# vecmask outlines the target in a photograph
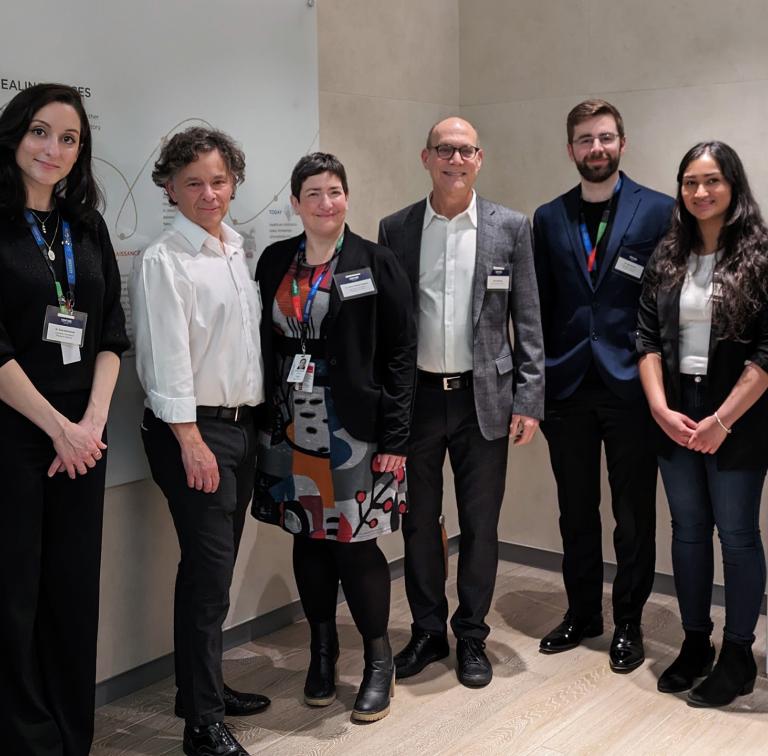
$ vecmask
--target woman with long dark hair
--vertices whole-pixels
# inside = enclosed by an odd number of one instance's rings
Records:
[[[120,300],[120,276],[106,226],[97,209],[100,197],[91,169],[91,131],[78,91],[60,84],[38,84],[18,93],[0,114],[0,429],[0,477],[3,481],[0,560],[0,751],[15,754],[85,756],[90,751],[93,729],[101,535],[106,463],[105,424],[122,352],[128,346]]]
[[[659,464],[672,516],[672,554],[675,582],[685,636],[679,655],[657,682],[660,692],[678,692],[690,689],[698,677],[708,676],[687,695],[690,705],[721,706],[753,690],[757,670],[751,648],[765,584],[766,566],[759,530],[759,507],[768,458],[768,257],[768,233],[737,153],[722,141],[697,143],[683,158],[677,175],[678,193],[671,228],[651,258],[644,282],[639,315],[638,345],[641,381],[661,434]],[[713,529],[716,524],[722,547],[726,611],[723,645],[715,667],[710,610],[713,579]]]

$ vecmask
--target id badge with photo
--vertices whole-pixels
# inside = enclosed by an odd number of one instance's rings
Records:
[[[287,379],[287,383],[302,384],[310,365],[311,355],[309,354],[299,353],[294,356]]]
[[[313,390],[315,373],[315,363],[311,362],[307,366],[306,372],[303,381],[294,385],[295,391],[311,394]]]

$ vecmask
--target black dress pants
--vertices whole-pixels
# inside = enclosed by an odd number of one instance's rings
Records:
[[[448,391],[431,385],[417,384],[407,463],[409,510],[403,517],[403,533],[405,549],[405,585],[413,620],[413,627],[433,634],[445,634],[447,630],[448,604],[445,593],[445,567],[440,522],[443,494],[443,464],[448,451],[453,472],[460,529],[458,569],[458,607],[451,620],[451,627],[457,637],[485,639],[490,631],[485,619],[491,604],[495,583],[498,558],[498,519],[504,492],[509,437],[489,441],[481,435],[474,404],[474,394],[471,388]]]
[[[653,437],[653,423],[645,398],[629,401],[619,399],[606,386],[598,385],[580,386],[568,399],[548,401],[542,430],[548,443],[552,468],[556,480],[560,513],[559,525],[563,543],[563,574],[570,612],[578,619],[586,620],[601,612],[603,571],[600,507],[601,447],[604,443],[615,526],[613,536],[617,565],[612,596],[614,622],[618,625],[628,622],[640,623],[643,609],[652,589],[655,563],[655,511],[657,467]]]
[[[181,554],[176,581],[174,611],[174,641],[177,700],[184,712],[187,723],[197,726],[210,724],[224,719],[222,664],[222,626],[229,608],[229,592],[247,507],[253,491],[255,463],[255,430],[252,422],[237,423],[213,418],[199,418],[198,426],[203,439],[215,456],[219,467],[220,483],[216,493],[205,493],[188,487],[178,442],[169,427],[147,410],[144,417],[142,436],[153,477],[167,498],[179,542]]]
[[[100,562],[106,455],[85,475],[71,480],[65,472],[48,479],[47,470],[55,455],[50,439],[32,423],[0,401],[0,478],[2,482],[0,540],[0,753],[16,756],[88,756],[93,736]],[[51,398],[51,402],[68,418],[78,422],[87,407],[88,393]]]

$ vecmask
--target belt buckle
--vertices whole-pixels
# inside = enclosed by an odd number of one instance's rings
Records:
[[[237,422],[238,420],[240,408],[240,406],[236,406],[235,409],[234,417],[233,422]]]
[[[451,391],[460,388],[461,376],[442,376],[443,390],[445,391]],[[458,385],[452,385],[457,383],[458,381]]]

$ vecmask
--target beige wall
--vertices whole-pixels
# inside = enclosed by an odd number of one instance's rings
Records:
[[[699,139],[720,138],[732,143],[744,158],[759,199],[768,200],[768,174],[761,159],[768,130],[768,56],[764,40],[768,9],[763,0],[734,0],[724,12],[722,3],[704,0],[694,5],[657,0],[440,0],[318,0],[320,146],[339,155],[347,167],[351,189],[350,225],[359,233],[374,238],[379,218],[425,195],[429,184],[418,157],[429,125],[458,109],[478,126],[487,156],[478,187],[485,196],[528,213],[577,182],[565,152],[564,118],[569,108],[585,96],[602,95],[615,102],[624,114],[629,138],[624,167],[636,180],[672,193],[677,162],[687,147]],[[146,481],[108,490],[106,503],[98,679],[104,679],[171,652],[173,582],[178,551],[165,501],[152,482]],[[545,445],[539,435],[530,447],[512,451],[500,533],[502,540],[560,551],[554,490]],[[233,587],[229,627],[290,602],[297,597],[290,567],[290,538],[275,528],[258,526],[249,517]],[[659,570],[670,572],[668,515],[662,494],[659,498]],[[457,532],[453,494],[448,476],[445,503],[450,534]],[[399,535],[381,540],[390,559],[402,554]],[[605,555],[611,559],[610,528],[606,528]]]

